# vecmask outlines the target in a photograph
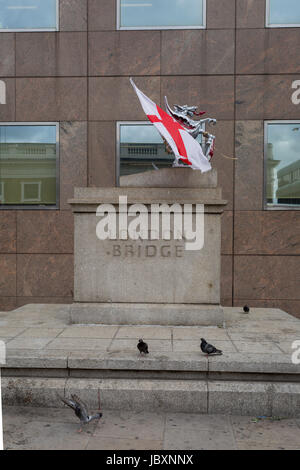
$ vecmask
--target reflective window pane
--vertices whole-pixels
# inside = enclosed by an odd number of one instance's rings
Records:
[[[124,124],[120,124],[120,141],[119,145],[120,165],[120,176],[138,173],[153,170],[155,166],[160,169],[172,166],[175,156],[167,152],[165,143],[156,129],[152,124]],[[200,135],[197,139],[201,144],[202,140]]]
[[[270,10],[269,25],[300,25],[300,0],[269,0],[270,4]]]
[[[8,126],[0,125],[0,205],[56,205],[56,186],[57,182],[56,167],[57,158],[56,149],[56,126],[37,126],[25,125]]]
[[[199,27],[204,26],[203,8],[204,0],[120,0],[120,27],[139,27],[143,28],[160,27],[185,27],[183,26]]]
[[[267,202],[269,206],[276,205],[300,205],[300,120],[299,123],[273,124],[268,124],[267,133],[268,138],[267,143],[267,153],[266,184]]]
[[[57,26],[57,4],[56,0],[0,0],[0,29],[51,29],[56,30]]]
[[[158,167],[163,168],[172,166],[174,159],[173,155],[169,155],[166,151],[164,142],[156,130],[152,125],[145,124],[141,125],[130,125],[120,124],[120,176],[148,171],[154,169],[152,163]]]

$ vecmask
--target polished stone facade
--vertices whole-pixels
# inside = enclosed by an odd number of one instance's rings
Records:
[[[228,202],[222,220],[222,262],[221,295],[223,305],[239,305],[246,302],[253,306],[278,307],[300,317],[300,288],[299,235],[300,211],[265,211],[263,203],[263,179],[264,119],[300,119],[300,107],[291,102],[292,82],[300,79],[298,54],[300,39],[300,28],[265,29],[265,0],[207,0],[207,30],[153,31],[116,31],[115,0],[60,0],[60,33],[0,33],[0,79],[7,83],[7,106],[0,105],[0,121],[60,122],[60,211],[0,210],[0,310],[10,310],[25,303],[71,302],[73,297],[73,220],[67,200],[73,196],[74,187],[97,186],[107,187],[116,185],[116,121],[146,120],[129,82],[129,76],[133,76],[138,86],[157,103],[163,105],[163,98],[166,93],[170,102],[197,104],[220,122],[214,130],[217,137],[214,165],[217,170],[224,197]],[[239,160],[226,158],[235,155]]]

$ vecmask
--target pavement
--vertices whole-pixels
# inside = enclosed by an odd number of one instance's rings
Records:
[[[6,450],[160,450],[300,450],[300,419],[258,418],[257,417],[166,413],[107,411],[103,410],[103,416],[99,422],[94,422],[84,428],[82,434],[78,433],[79,426],[77,420],[70,409],[64,408],[55,408],[5,407],[3,411],[4,437],[4,446]]]

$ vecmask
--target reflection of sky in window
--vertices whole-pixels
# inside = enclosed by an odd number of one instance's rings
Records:
[[[279,170],[289,165],[290,164],[300,160],[300,122],[295,124],[269,124],[268,129],[268,142],[273,144],[273,154],[275,160],[281,160],[281,162],[276,169]]]
[[[121,143],[137,143],[141,144],[146,143],[163,143],[163,141],[155,127],[151,125],[120,125],[120,139]]]
[[[130,125],[120,124],[120,142],[123,143],[150,144],[154,143],[156,144],[163,143],[162,138],[156,128],[151,124]],[[200,134],[197,139],[201,143],[202,139]]]
[[[270,24],[300,24],[300,0],[270,0]]]
[[[39,29],[56,28],[56,0],[0,0],[0,29]]]
[[[56,143],[56,126],[0,126],[0,144],[3,143]],[[1,144],[0,149],[1,151]]]
[[[140,27],[163,26],[203,26],[203,4],[202,0],[121,0],[121,26],[126,27]]]

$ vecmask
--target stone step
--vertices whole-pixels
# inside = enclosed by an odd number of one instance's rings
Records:
[[[65,377],[90,378],[133,379],[200,380],[220,380],[282,382],[300,382],[300,367],[293,364],[289,354],[281,354],[227,353],[222,356],[206,357],[201,352],[181,353],[160,352],[152,353],[145,357],[138,354],[126,351],[92,351],[26,350],[7,350],[6,364],[2,366],[2,377],[51,377],[56,378]]]
[[[241,382],[229,381],[159,380],[138,379],[133,380],[121,379],[111,379],[39,378],[15,378],[3,377],[2,382],[2,396],[4,406],[14,405],[48,407],[55,407],[64,406],[60,401],[57,395],[68,395],[75,393],[88,403],[91,409],[138,411],[160,411],[211,414],[220,414],[293,417],[300,417],[300,385],[293,383]]]
[[[239,308],[225,309],[225,328],[209,327],[186,327],[170,326],[70,325],[70,306],[31,305],[0,316],[0,336],[6,344],[6,363],[2,368],[4,400],[6,404],[18,405],[31,404],[38,406],[57,406],[57,390],[62,394],[73,390],[85,397],[92,407],[97,407],[99,389],[103,407],[122,409],[150,409],[205,413],[223,413],[268,415],[277,414],[284,416],[294,415],[299,412],[300,380],[300,366],[292,363],[293,344],[300,336],[300,322],[280,310],[252,309],[250,315],[244,315]],[[223,350],[223,355],[208,358],[200,352],[199,341],[201,337],[207,338],[217,347]],[[139,355],[135,344],[141,336],[149,343],[150,354],[145,357]]]

